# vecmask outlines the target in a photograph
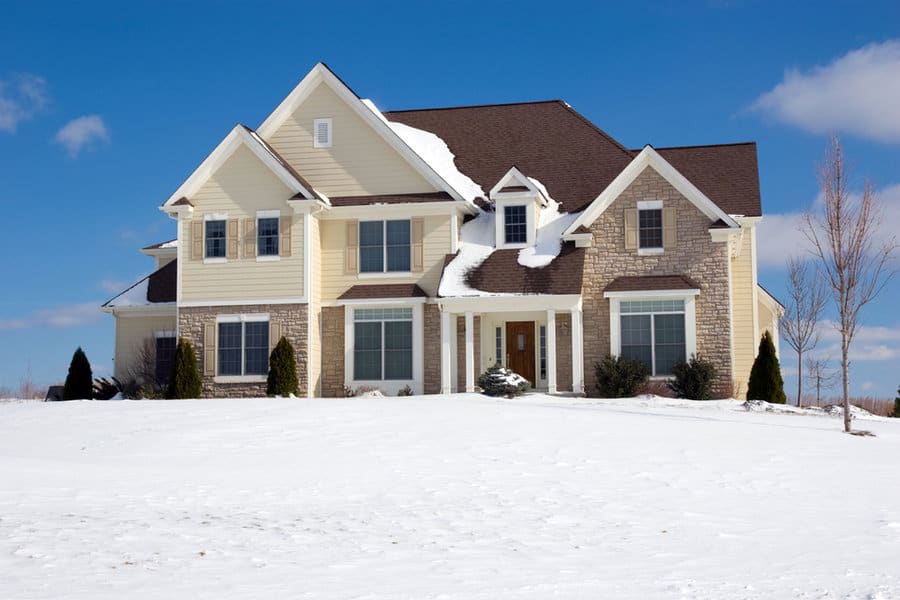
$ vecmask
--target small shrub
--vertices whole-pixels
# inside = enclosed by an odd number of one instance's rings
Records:
[[[69,367],[67,376],[64,384],[63,397],[64,400],[86,399],[91,399],[93,394],[93,378],[90,364],[82,348],[78,347],[74,353]]]
[[[778,360],[770,333],[766,331],[761,339],[757,356],[752,366],[748,383],[747,400],[762,400],[775,404],[786,404],[786,397],[783,387],[783,381]]]
[[[673,366],[673,379],[667,383],[670,389],[675,393],[676,397],[697,400],[708,400],[712,398],[713,385],[716,375],[716,368],[711,362],[699,356],[694,355],[686,362],[680,361]]]
[[[299,386],[296,368],[296,362],[294,348],[288,339],[282,336],[273,350],[269,358],[269,369],[267,379],[266,395],[271,396],[281,396],[285,397],[299,394]]]
[[[529,383],[525,378],[511,370],[496,363],[479,376],[478,384],[484,394],[491,396],[503,396],[509,398],[520,395],[528,389]]]
[[[409,385],[406,385],[398,391],[397,396],[404,397],[412,396],[415,394],[414,393],[412,389]]]
[[[351,386],[345,385],[342,388],[342,397],[348,398],[353,397],[357,394]]]
[[[613,398],[630,397],[636,395],[638,388],[648,380],[650,373],[649,368],[641,362],[607,354],[600,362],[595,364],[596,383],[595,387],[600,397]]]
[[[172,371],[166,397],[172,399],[199,398],[202,393],[202,386],[195,352],[191,343],[183,338],[179,338],[174,355]]]

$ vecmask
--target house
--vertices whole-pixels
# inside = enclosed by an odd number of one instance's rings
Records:
[[[157,262],[153,273],[102,306],[116,317],[115,376],[126,378],[149,343],[161,373],[168,369],[176,335],[190,340],[197,351],[205,396],[262,395],[269,352],[282,335],[294,344],[302,395],[341,396],[345,387],[374,386],[391,395],[407,385],[418,394],[472,391],[480,373],[496,362],[509,366],[543,391],[581,393],[594,387],[594,364],[608,353],[641,359],[657,378],[666,378],[675,362],[698,353],[716,363],[719,394],[743,393],[761,333],[769,329],[777,340],[780,305],[757,284],[756,227],[762,217],[755,143],[665,148],[626,148],[562,101],[383,112],[360,97],[323,64],[316,65],[256,130],[237,124],[160,208],[177,223],[177,238],[142,250]]]

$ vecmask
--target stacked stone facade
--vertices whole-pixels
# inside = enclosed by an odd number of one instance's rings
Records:
[[[710,219],[649,166],[592,224],[593,243],[585,255],[583,285],[583,324],[585,392],[591,395],[596,383],[594,364],[610,351],[610,302],[602,295],[606,286],[617,277],[651,275],[686,275],[699,284],[700,292],[696,299],[696,328],[697,352],[714,363],[717,370],[716,390],[720,395],[729,393],[732,379],[729,280],[729,252],[727,243],[713,242],[709,233]],[[662,200],[666,208],[675,208],[677,212],[676,223],[677,239],[675,248],[665,250],[662,254],[642,256],[635,250],[625,250],[624,210],[636,210],[638,201]]]
[[[425,394],[435,394],[440,393],[441,377],[441,325],[440,310],[436,304],[424,304],[424,380],[423,385]]]
[[[308,307],[304,304],[268,304],[260,305],[193,307],[179,307],[178,316],[178,328],[179,336],[189,340],[193,345],[197,355],[202,384],[203,396],[215,398],[265,396],[266,381],[216,382],[216,376],[206,375],[204,330],[206,324],[215,324],[219,315],[269,313],[269,323],[280,325],[282,335],[290,341],[294,348],[297,364],[297,372],[300,396],[306,395],[307,387],[307,353]]]
[[[561,392],[566,391],[572,391],[572,348],[571,317],[570,313],[564,312],[558,312],[556,315],[556,356],[557,390]]]
[[[344,350],[345,308],[340,306],[338,307],[323,307],[321,316],[322,326],[322,363],[321,368],[322,394],[326,397],[344,397],[345,373],[345,357]]]

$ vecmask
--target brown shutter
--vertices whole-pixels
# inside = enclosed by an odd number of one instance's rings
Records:
[[[663,208],[663,245],[665,249],[674,249],[677,243],[676,214],[676,208]]]
[[[345,273],[356,275],[358,272],[358,222],[354,220],[346,222],[346,236],[345,259]]]
[[[204,256],[203,248],[204,236],[203,219],[193,219],[190,224],[191,226],[191,260],[202,260]]]
[[[252,258],[256,257],[257,251],[256,218],[246,218],[244,221],[244,257],[248,258]]]
[[[636,250],[638,247],[638,226],[637,221],[638,214],[636,209],[625,209],[624,216],[625,250]]]
[[[411,270],[414,272],[422,272],[424,268],[423,240],[424,236],[424,218],[415,218],[411,220],[412,236]]]
[[[216,373],[216,331],[217,327],[215,323],[207,323],[204,327],[204,359],[203,370],[204,376],[214,376]]]
[[[292,249],[291,246],[291,233],[293,217],[291,216],[284,216],[280,218],[280,228],[279,255],[282,257],[290,257]],[[304,218],[308,218],[305,215]]]
[[[239,246],[239,221],[237,218],[227,219],[226,248],[226,258],[230,260],[235,260],[238,258]]]
[[[282,337],[281,328],[281,324],[273,322],[270,319],[269,326],[269,353],[270,355],[281,338]]]

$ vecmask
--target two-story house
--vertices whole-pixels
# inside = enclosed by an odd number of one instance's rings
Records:
[[[418,394],[472,391],[481,372],[496,362],[509,366],[543,391],[580,393],[594,386],[594,364],[608,353],[644,360],[656,378],[669,376],[674,363],[698,353],[716,363],[720,394],[743,393],[761,333],[768,328],[777,338],[778,303],[757,284],[756,228],[761,216],[756,149],[753,143],[667,148],[627,149],[562,101],[383,112],[351,90],[323,64],[317,64],[256,130],[236,125],[160,208],[177,222],[177,239],[143,249],[156,260],[157,271],[102,306],[116,317],[115,375],[126,378],[149,344],[161,374],[168,370],[176,335],[190,340],[196,348],[205,396],[262,395],[271,347],[284,335],[294,344],[302,395],[341,396],[345,387],[374,386],[391,395],[407,385]]]

